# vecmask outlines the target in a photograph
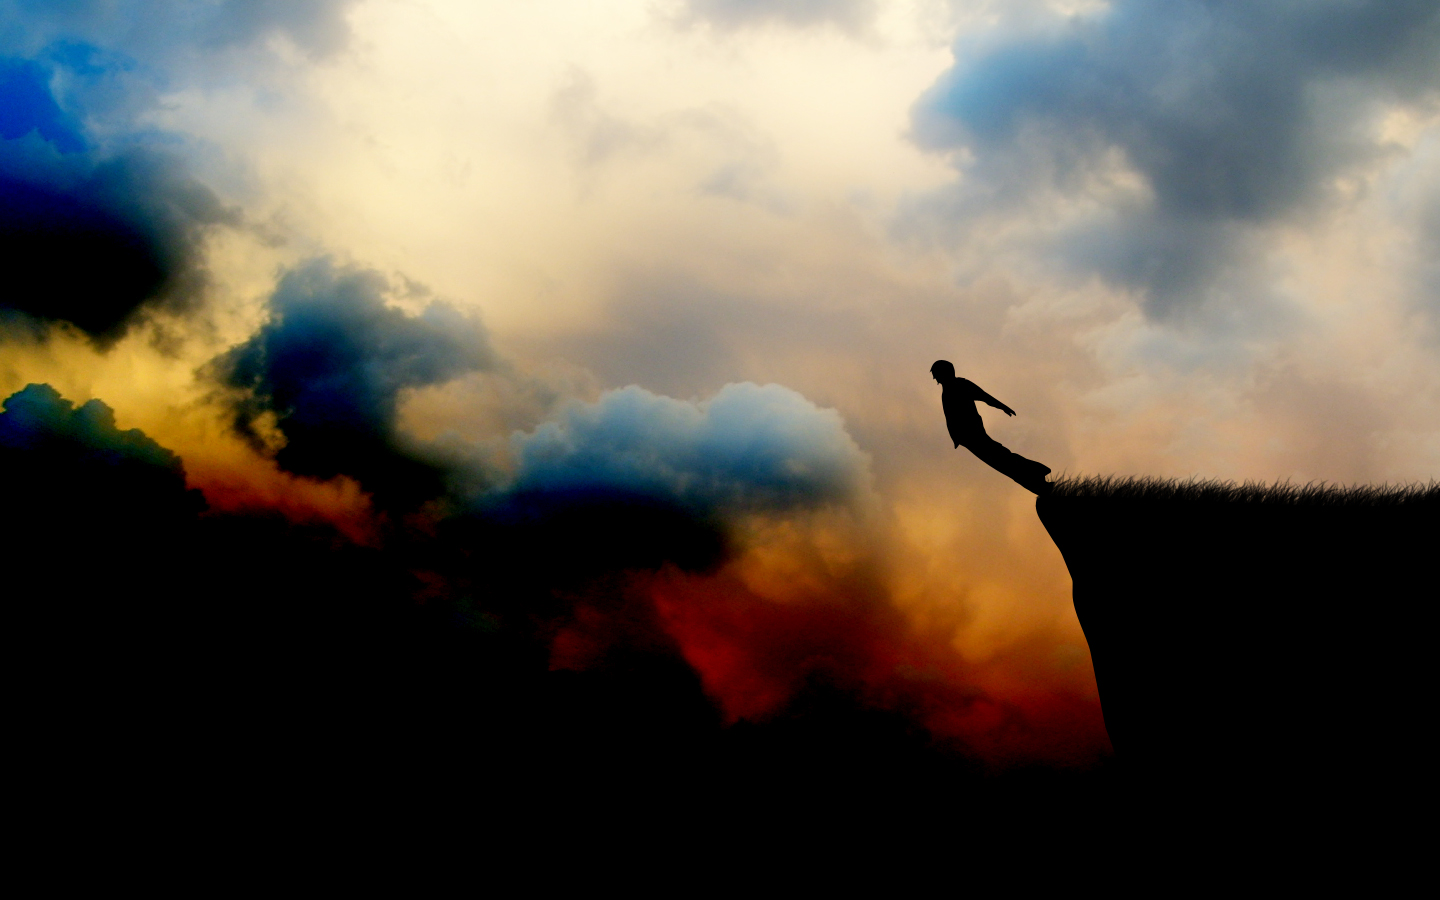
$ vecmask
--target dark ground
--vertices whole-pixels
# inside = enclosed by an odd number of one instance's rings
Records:
[[[1076,609],[1092,650],[1106,723],[1119,760],[1138,782],[1146,802],[1164,809],[1221,815],[1261,831],[1368,835],[1394,828],[1428,796],[1433,685],[1433,606],[1440,521],[1440,485],[1416,488],[1304,488],[1092,479],[1061,482],[1036,508],[1072,571]]]

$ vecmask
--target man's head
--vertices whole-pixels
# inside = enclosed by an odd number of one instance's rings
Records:
[[[931,373],[937,383],[943,384],[956,378],[956,373],[953,364],[945,360],[937,360],[930,368]]]

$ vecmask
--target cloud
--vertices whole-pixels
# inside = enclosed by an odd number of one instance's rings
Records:
[[[298,67],[339,54],[348,44],[350,33],[346,16],[353,0],[320,0],[304,3],[234,0],[203,0],[194,4],[167,0],[101,0],[59,3],[0,0],[0,55],[25,60],[45,68],[48,85],[61,106],[83,120],[110,145],[160,138],[175,144],[177,136],[154,133],[156,116],[163,118],[176,95],[187,90],[247,90],[288,93]]]
[[[444,543],[462,550],[470,575],[455,582],[454,593],[482,596],[504,622],[531,621],[554,669],[586,674],[625,669],[638,658],[685,660],[725,720],[781,728],[821,693],[848,717],[865,708],[908,725],[919,738],[997,762],[1043,760],[1064,765],[1089,764],[1105,744],[1089,701],[1073,696],[1015,702],[985,692],[975,669],[955,653],[946,630],[920,631],[895,607],[881,575],[883,553],[865,513],[870,485],[869,459],[851,439],[840,416],[781,385],[729,384],[706,400],[678,400],[633,386],[605,393],[596,403],[570,406],[552,421],[512,438],[513,479],[439,527]],[[1078,742],[1055,741],[1054,735],[1085,732]],[[668,674],[675,690],[691,680]]]
[[[168,155],[140,149],[103,159],[54,153],[54,147],[35,140],[32,134],[19,140],[0,142],[0,262],[7,274],[0,306],[43,320],[70,322],[105,347],[126,332],[147,309],[179,309],[193,301],[204,282],[199,246],[208,228],[236,220],[207,188],[183,174],[183,168]]]
[[[1432,330],[1440,325],[1440,190],[1432,188],[1430,197],[1426,198],[1416,229],[1417,257],[1417,290],[1420,308],[1429,316]]]
[[[133,143],[106,151],[88,136],[79,114],[62,106],[51,91],[54,69],[31,60],[2,58],[0,66],[0,257],[6,276],[0,295],[0,307],[40,320],[70,322],[102,346],[112,343],[140,318],[142,309],[178,308],[193,300],[204,282],[199,245],[210,226],[237,221],[237,214],[224,208],[212,192],[186,174],[184,166],[171,152]]]
[[[184,157],[194,149],[178,136],[156,133],[145,117],[168,92],[197,84],[217,84],[228,79],[264,83],[263,73],[287,57],[276,49],[283,43],[311,60],[338,52],[348,43],[347,1],[302,3],[229,0],[202,2],[97,2],[45,3],[11,0],[0,7],[0,123],[0,261],[9,276],[0,292],[0,311],[10,323],[70,322],[104,348],[123,335],[147,312],[158,308],[180,309],[194,301],[204,283],[199,244],[209,226],[238,223],[238,217],[189,174]]]
[[[832,25],[851,31],[860,29],[873,20],[876,10],[874,0],[685,0],[677,18],[684,22],[702,22],[723,30],[731,30],[768,25],[781,25],[791,27],[805,27],[819,25]]]
[[[23,137],[33,130],[62,153],[72,153],[85,149],[87,142],[82,133],[82,125],[74,116],[61,109],[53,97],[49,87],[50,71],[36,62],[17,58],[0,58],[0,137],[8,140]]]
[[[782,385],[728,384],[709,400],[692,402],[657,395],[635,386],[607,393],[595,404],[571,407],[558,419],[512,440],[517,474],[508,490],[514,493],[603,491],[663,499],[703,513],[781,512],[855,500],[868,484],[868,461],[847,433],[837,412],[823,409]]]
[[[583,669],[616,652],[679,653],[640,573],[680,570],[708,576],[742,550],[736,540],[747,516],[785,523],[824,509],[856,509],[869,486],[868,460],[846,432],[838,413],[820,408],[787,387],[729,384],[705,401],[677,400],[633,386],[604,394],[596,403],[571,405],[551,421],[512,438],[513,478],[480,498],[446,529],[452,544],[475,548],[485,563],[483,578],[489,595],[511,610],[549,621],[551,651],[558,666]]]
[[[606,599],[584,601],[591,606],[621,606],[631,611],[621,619],[646,623],[636,632],[648,636],[657,629],[647,599],[638,613],[624,591],[593,588],[620,572],[655,571],[669,564],[690,571],[708,571],[729,557],[738,520],[752,513],[782,518],[828,507],[856,507],[869,487],[868,460],[845,431],[840,417],[782,386],[729,384],[706,401],[687,401],[661,396],[634,386],[606,393],[594,404],[574,404],[531,432],[512,436],[513,474],[507,482],[475,497],[450,527],[455,543],[482,548],[491,567],[486,580],[511,586],[498,593],[526,600],[532,611],[549,608],[555,616],[570,617],[573,598],[557,608],[550,590],[586,591]]]
[[[76,407],[47,384],[32,384],[6,399],[0,417],[0,468],[6,483],[7,518],[26,529],[40,527],[36,519],[68,521],[67,529],[78,542],[88,535],[104,535],[106,541],[132,542],[138,538],[133,530],[112,534],[116,522],[125,522],[132,530],[139,522],[151,526],[183,520],[205,506],[198,492],[187,490],[181,459],[137,429],[120,430],[110,407],[96,399]],[[75,516],[77,510],[87,510],[89,515]],[[94,552],[110,552],[98,546]]]
[[[76,406],[47,384],[31,384],[4,400],[0,414],[0,484],[6,508],[0,526],[6,606],[7,664],[17,680],[7,716],[16,723],[13,753],[29,771],[50,772],[78,796],[100,796],[119,771],[141,771],[162,743],[172,745],[193,721],[203,699],[181,660],[195,644],[196,581],[184,577],[189,537],[195,533],[205,502],[198,491],[188,490],[180,459],[139,430],[118,428],[111,408],[97,399]],[[193,691],[187,703],[166,704],[175,695]],[[131,748],[148,739],[155,741],[143,750]]]
[[[1096,196],[1114,215],[1083,223],[1084,240],[1055,236],[1072,262],[1146,294],[1148,312],[1162,317],[1198,300],[1212,276],[1239,261],[1255,227],[1286,219],[1326,202],[1335,177],[1376,158],[1384,150],[1366,126],[1384,105],[1422,103],[1440,87],[1440,9],[1432,2],[1228,4],[1117,0],[1101,15],[1071,21],[1046,33],[1009,37],[985,49],[956,45],[957,64],[920,99],[913,112],[914,136],[925,148],[962,152],[970,209],[1014,207],[1050,190],[1072,197]],[[1140,176],[1141,187],[1105,193],[1098,185],[1128,171]]]
[[[106,47],[155,64],[175,63],[185,58],[213,63],[218,52],[252,48],[276,37],[283,37],[312,58],[336,52],[345,46],[350,36],[345,14],[355,0],[312,0],[300,4],[281,0],[203,0],[197,3],[180,0],[82,0],[78,2],[53,3],[42,0],[9,0],[0,4],[0,20],[11,24],[0,29],[0,47],[32,54],[58,41],[82,41]]]
[[[728,722],[780,723],[804,707],[818,689],[844,710],[883,710],[942,743],[994,761],[1034,760],[1087,765],[1105,744],[1096,721],[1085,732],[1090,701],[1073,696],[1013,702],[982,690],[978,672],[955,653],[946,630],[920,631],[896,608],[880,574],[884,564],[864,511],[870,483],[869,461],[850,438],[839,415],[780,385],[729,384],[707,400],[689,401],[660,396],[635,386],[606,393],[595,403],[573,406],[532,432],[513,436],[514,478],[440,528],[448,545],[465,548],[473,579],[459,591],[483,596],[504,621],[533,621],[554,669],[587,673],[618,668],[636,656],[684,659]],[[1083,733],[1080,742],[1055,742],[1054,733]]]
[[[338,269],[326,260],[316,260],[285,274],[268,301],[270,319],[256,334],[215,361],[212,370],[221,381],[240,392],[235,400],[236,422],[242,432],[259,443],[267,414],[285,440],[275,457],[283,468],[297,474],[327,479],[341,473],[355,478],[383,503],[421,501],[440,492],[439,470],[399,447],[396,423],[400,395],[403,390],[443,383],[465,374],[494,367],[496,360],[480,322],[441,302],[432,303],[416,316],[386,304],[387,281],[375,272]]]

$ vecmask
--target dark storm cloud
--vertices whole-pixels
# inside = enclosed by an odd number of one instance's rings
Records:
[[[269,49],[279,37],[312,58],[336,52],[348,41],[347,1],[298,3],[263,0],[210,0],[206,2],[36,2],[0,0],[0,262],[7,275],[0,289],[0,313],[8,323],[40,332],[52,321],[70,322],[105,347],[154,308],[181,309],[196,297],[205,280],[199,261],[200,242],[208,226],[238,220],[207,188],[192,178],[182,161],[185,143],[136,122],[167,90],[239,76],[251,79],[281,58]]]
[[[104,346],[123,334],[143,308],[180,308],[193,298],[204,280],[199,257],[200,243],[208,227],[236,220],[207,188],[186,175],[174,157],[146,149],[132,149],[107,158],[59,152],[56,144],[40,140],[39,127],[14,140],[0,141],[0,262],[6,275],[0,285],[0,307],[42,320],[70,322]]]
[[[90,137],[83,123],[87,110],[60,101],[52,87],[68,69],[62,64],[6,56],[0,59],[0,262],[6,275],[0,286],[0,308],[42,321],[68,321],[105,346],[135,322],[142,307],[179,307],[195,297],[203,279],[198,259],[200,242],[209,226],[237,220],[208,189],[190,177],[172,150],[155,148],[154,141],[111,136],[108,149]],[[86,78],[105,78],[104,69],[85,73]]]
[[[1012,39],[975,55],[957,47],[958,63],[921,99],[914,112],[914,133],[922,145],[935,149],[966,148],[973,203],[992,206],[1018,202],[1039,186],[1077,192],[1108,151],[1118,149],[1149,186],[1154,202],[1094,228],[1087,241],[1112,248],[1104,254],[1077,242],[1063,249],[1119,283],[1147,289],[1152,313],[1162,314],[1190,298],[1216,270],[1233,261],[1235,245],[1246,240],[1246,229],[1294,215],[1322,200],[1333,177],[1381,152],[1363,127],[1379,104],[1420,102],[1440,87],[1440,4],[1433,2],[1295,2],[1260,4],[1118,0],[1104,13],[1043,36]]]
[[[871,0],[686,0],[680,15],[682,21],[703,22],[722,29],[737,29],[761,25],[777,24],[795,27],[829,24],[850,30],[862,27],[874,19],[875,3]]]
[[[100,400],[90,400],[77,408],[47,384],[33,384],[5,399],[0,417],[0,475],[5,481],[6,523],[26,530],[35,525],[34,518],[70,518],[78,506],[93,509],[97,516],[70,520],[71,531],[83,532],[116,519],[138,520],[181,519],[204,506],[197,492],[187,490],[181,459],[137,429],[121,430],[116,425],[113,410]],[[133,535],[113,535],[111,539],[133,540]]]
[[[223,382],[244,392],[237,404],[237,423],[253,439],[260,416],[271,413],[286,441],[276,456],[282,467],[298,474],[322,478],[343,474],[354,477],[382,501],[412,502],[438,493],[441,478],[434,467],[397,450],[395,426],[400,393],[406,389],[442,383],[469,372],[490,369],[496,362],[480,322],[442,303],[434,303],[414,317],[385,304],[386,281],[374,272],[339,270],[322,259],[284,275],[269,302],[270,320],[252,337],[215,362]]]

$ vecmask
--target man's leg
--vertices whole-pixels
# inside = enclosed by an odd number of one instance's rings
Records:
[[[1043,493],[1049,489],[1049,485],[1044,480],[1050,469],[1042,464],[1014,453],[985,434],[979,434],[961,443],[980,460],[1034,493]]]

